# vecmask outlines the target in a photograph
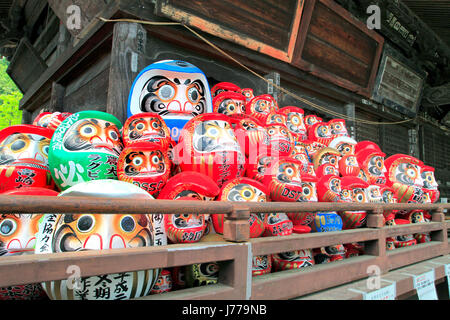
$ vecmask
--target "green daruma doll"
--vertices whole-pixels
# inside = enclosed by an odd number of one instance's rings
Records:
[[[112,179],[117,180],[117,166],[118,158],[123,148],[120,131],[122,126],[119,120],[115,117],[109,114],[98,111],[82,111],[72,115],[61,123],[55,132],[50,143],[49,160],[49,164],[52,176],[57,186],[63,191],[79,183],[95,180],[106,179]]]

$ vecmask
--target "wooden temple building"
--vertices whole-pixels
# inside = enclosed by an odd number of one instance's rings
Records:
[[[23,123],[30,123],[42,111],[75,112],[94,109],[111,113],[124,123],[129,92],[135,78],[143,68],[158,60],[175,59],[188,61],[201,69],[207,76],[211,86],[219,82],[233,82],[244,88],[253,88],[257,94],[271,93],[281,106],[297,106],[326,120],[336,118],[335,114],[344,114],[352,136],[359,141],[370,140],[378,144],[387,156],[400,153],[413,155],[435,168],[443,203],[450,197],[450,28],[450,5],[444,1],[410,0],[389,1],[385,0],[207,0],[0,0],[0,53],[11,62],[7,72],[23,93],[19,108],[23,110]],[[228,276],[222,276],[216,288],[191,289],[186,293],[173,293],[173,298],[234,298],[238,299],[293,298],[317,293],[351,299],[361,298],[360,294],[340,288],[327,290],[366,277],[365,267],[376,262],[380,264],[384,273],[416,263],[416,271],[435,258],[436,280],[442,282],[445,277],[442,265],[448,260],[447,222],[442,219],[442,214],[426,230],[433,232],[433,243],[387,254],[383,242],[388,232],[384,228],[347,231],[338,238],[334,235],[294,236],[288,239],[257,239],[252,242],[232,243],[221,249],[208,248],[183,253],[171,260],[172,252],[154,251],[154,255],[176,263],[183,259],[193,264],[209,258],[234,261],[225,267]],[[296,239],[302,239],[304,247],[322,246],[334,241],[368,241],[369,253],[356,262],[348,261],[341,265],[321,267],[308,272],[279,274],[252,280],[240,272],[251,247],[254,255],[294,249]],[[392,275],[397,281],[398,297],[410,295],[413,290],[410,278]],[[52,275],[39,274],[40,281],[64,277],[56,271]],[[133,20],[146,20],[153,24],[143,24]],[[118,255],[116,268],[123,268]],[[132,268],[142,267],[137,259]],[[32,281],[31,276],[20,281]],[[123,19],[128,21],[105,21]]]

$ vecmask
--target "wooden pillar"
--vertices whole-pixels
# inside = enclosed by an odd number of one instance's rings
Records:
[[[281,99],[281,95],[282,93],[280,89],[277,88],[280,87],[281,80],[280,79],[280,74],[276,72],[272,72],[263,77],[269,82],[265,84],[267,89],[266,93],[272,95],[277,102],[278,103],[280,103]]]
[[[139,24],[135,23],[119,22],[114,26],[109,79],[109,83],[106,112],[116,116],[123,124],[127,118],[127,106],[130,90],[134,80],[142,69],[146,66],[145,51],[147,36],[146,30]]]
[[[61,56],[68,48],[70,44],[71,36],[70,32],[67,29],[64,23],[62,22],[61,21],[59,28],[59,32],[57,48],[57,54],[56,52],[57,57]]]
[[[409,143],[409,154],[414,157],[419,158],[419,143],[418,145],[419,126],[417,122],[415,122],[415,126],[412,128],[408,129]]]
[[[345,105],[345,110],[346,116],[347,116],[352,120],[346,120],[346,126],[350,137],[356,140],[356,136],[355,119],[355,105],[354,103],[350,103]]]
[[[64,112],[63,107],[65,91],[65,87],[59,84],[60,83],[53,82],[52,84],[52,88],[49,106],[49,112]]]
[[[376,263],[382,272],[387,272],[386,249],[386,232],[384,228],[385,226],[383,211],[381,208],[376,208],[373,212],[369,212],[367,218],[367,228],[377,228],[379,234],[378,239],[371,240],[365,242],[365,253],[377,257],[377,261]]]
[[[20,123],[25,124],[31,124],[32,122],[32,116],[31,112],[27,111],[28,110],[23,110],[22,113],[22,122]]]

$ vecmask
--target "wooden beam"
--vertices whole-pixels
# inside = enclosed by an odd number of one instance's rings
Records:
[[[132,23],[120,22],[115,24],[113,34],[113,41],[111,53],[111,63],[110,67],[108,95],[106,112],[115,115],[123,124],[127,117],[127,112],[128,96],[134,80],[139,73],[145,66],[146,59],[144,50],[147,39],[147,32],[140,24]]]
[[[69,48],[71,39],[71,35],[63,23],[60,23],[59,27],[59,31],[57,49],[57,57],[61,56],[65,51]]]

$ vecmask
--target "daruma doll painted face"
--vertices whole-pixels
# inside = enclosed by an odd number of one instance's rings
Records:
[[[304,115],[304,110],[298,107],[290,106],[284,107],[278,111],[286,116],[286,125],[288,129],[291,133],[295,140],[296,141],[302,141],[307,139],[307,132],[305,124]]]
[[[266,122],[267,125],[274,124],[278,124],[285,125],[286,127],[287,120],[285,115],[279,112],[276,112],[271,114],[267,117]]]
[[[134,82],[130,92],[128,104],[128,117],[144,112],[150,112],[159,114],[165,121],[171,132],[171,136],[173,140],[177,141],[183,127],[191,118],[204,113],[209,113],[213,111],[212,101],[210,88],[205,75],[199,68],[185,61],[173,60],[162,60],[154,63],[144,69],[137,77]]]
[[[314,265],[314,261],[312,253],[308,248],[303,250],[298,250],[287,252],[275,254],[272,255],[274,271],[288,270],[293,269],[297,269]]]
[[[292,137],[286,126],[281,124],[271,124],[266,126],[266,130],[270,141],[272,153],[277,153],[281,157],[290,155],[292,151],[295,142]]]
[[[422,189],[424,183],[421,174],[421,169],[423,165],[423,162],[409,155],[397,154],[386,159],[385,163],[387,170],[386,177],[387,179],[386,184],[394,189],[396,193],[399,202],[404,203],[423,203],[424,194]]]
[[[154,113],[141,113],[128,118],[126,121],[123,128],[123,141],[125,146],[129,146],[131,144],[139,142],[151,142],[160,145],[160,149],[167,149],[171,142],[170,131],[162,117]]]
[[[328,122],[329,128],[330,126],[330,131],[333,139],[337,137],[344,136],[348,136],[348,132],[346,126],[345,120],[343,119],[333,119]]]
[[[314,125],[314,124],[322,122],[323,120],[322,118],[315,115],[308,115],[304,117],[305,121],[305,126],[307,131],[310,129],[308,128]]]
[[[264,95],[262,96],[257,96],[253,98],[250,102],[248,102],[245,109],[247,114],[252,116],[259,120],[262,123],[266,123],[266,120],[269,115],[277,111],[273,104],[273,101],[268,96]]]
[[[428,196],[430,202],[433,203],[437,202],[439,198],[440,194],[439,190],[438,189],[438,184],[436,181],[434,173],[435,169],[433,167],[424,165],[422,168],[421,172],[421,176],[423,180],[423,190]]]
[[[36,126],[47,128],[52,116],[52,113],[50,112],[43,112],[37,116],[34,120],[32,124]]]
[[[164,217],[165,221],[165,226],[168,239],[173,243],[194,243],[200,241],[204,234],[207,226],[206,223],[206,216],[203,214],[187,214],[177,213],[175,214],[170,214]],[[183,201],[199,201],[201,200],[190,197],[181,197],[176,200]]]
[[[329,147],[325,147],[317,152],[314,156],[313,158],[314,168],[316,169],[321,165],[325,164],[329,164],[333,166],[334,166],[337,170],[339,166],[340,154],[337,150]]]
[[[332,137],[330,129],[328,123],[322,122],[313,125],[309,127],[308,132],[308,139],[314,141],[318,142],[326,146],[328,146],[332,140]]]
[[[295,146],[294,144],[290,157],[291,157],[302,162],[304,169],[307,168],[310,162],[309,159],[305,146],[302,144],[296,144]]]
[[[334,138],[330,143],[328,146],[337,150],[341,153],[341,156],[350,155],[354,155],[355,153],[355,147],[357,143],[353,138],[342,136]]]
[[[245,156],[237,139],[228,117],[222,114],[212,113],[198,116],[192,119],[186,124],[179,141],[180,149],[180,153],[175,153],[174,158],[179,165],[182,171],[195,171],[207,175],[215,181],[220,188],[225,182],[244,175],[245,169]]]
[[[167,152],[161,149],[160,145],[149,142],[140,142],[138,143],[134,143],[123,150],[119,157],[117,169],[119,180],[132,183],[143,189],[153,196],[157,196],[162,189],[169,178],[171,165]]]
[[[269,174],[265,175],[263,182],[267,185],[269,190],[271,199],[274,201],[301,202],[303,187],[301,178],[303,166],[301,162],[289,157],[282,157],[273,161],[270,168]]]
[[[246,101],[245,96],[239,93],[233,92],[223,92],[214,97],[213,102],[213,112],[228,115],[228,116],[233,115],[238,115],[245,116],[245,107]]]
[[[271,170],[272,162],[276,160],[276,156],[271,156],[270,149],[268,153],[261,153],[256,155],[255,158],[250,158],[247,167],[246,172],[246,176],[253,179],[263,182],[266,176],[271,174]]]
[[[36,233],[38,232],[39,222],[43,215],[41,214],[0,214],[0,259],[5,256],[13,256],[30,254],[34,254],[36,242]],[[27,284],[25,285],[17,285],[9,287],[0,288],[0,300],[38,300],[48,298],[40,284]],[[2,194],[8,196],[57,196],[58,192],[49,189],[41,188],[35,188],[31,187],[8,191]]]
[[[260,256],[253,256],[252,261],[252,275],[253,277],[263,275],[271,272],[272,266],[272,260],[270,255],[264,255]]]
[[[172,291],[172,278],[171,273],[168,269],[163,269],[159,277],[152,290],[151,289],[151,294],[159,294]]]
[[[398,202],[395,191],[391,188],[385,185],[380,185],[380,191],[383,203],[396,203]],[[386,220],[392,219],[396,216],[394,214],[398,211],[396,210],[385,210],[383,214]]]
[[[219,201],[251,202],[265,202],[269,201],[267,188],[261,183],[255,180],[247,178],[236,178],[224,184],[218,197]],[[251,213],[249,218],[250,230],[250,237],[253,238],[259,237],[263,234],[264,230],[263,222],[258,215]],[[223,234],[224,220],[224,214],[213,214],[212,219],[215,231],[219,234]]]
[[[247,103],[253,99],[254,97],[254,93],[253,89],[249,88],[243,88],[245,89],[241,89],[240,93],[245,96],[246,100],[246,104]]]
[[[214,181],[209,177],[201,173],[190,171],[186,171],[177,174],[169,179],[158,196],[158,199],[166,199],[175,200],[182,197],[191,197],[200,200],[211,200],[217,197],[220,191],[220,189]]]
[[[341,179],[337,176],[330,175],[326,175],[319,178],[317,185],[318,198],[320,202],[340,202],[341,196]]]
[[[0,131],[0,192],[17,189],[32,187],[39,187],[53,189],[55,186],[50,174],[48,156],[50,148],[50,142],[52,137],[53,131],[49,129],[41,127],[29,125],[18,125],[9,127]]]
[[[47,214],[42,218],[37,235],[35,254],[44,254],[93,250],[121,249],[167,245],[167,239],[164,227],[163,215],[155,214]],[[43,283],[43,287],[49,297],[53,300],[113,300],[137,298],[148,295],[159,276],[161,269],[154,269],[80,278],[79,285],[71,290],[67,280],[60,280]],[[79,184],[61,193],[60,197],[122,198],[131,201],[138,199],[149,200],[154,198],[140,188],[129,183],[115,180],[97,180]]]
[[[384,161],[386,154],[378,150],[370,148],[366,148],[356,153],[356,157],[360,168],[364,173],[366,177],[369,184],[384,184],[386,181],[385,175],[386,169]]]
[[[122,126],[118,119],[111,115],[100,111],[84,111],[74,114],[68,118],[58,127],[53,136],[50,144],[49,161],[52,176],[60,190],[65,190],[79,183],[93,180],[110,179],[117,180],[117,162],[120,154],[123,149],[123,145],[120,133]]]
[[[323,176],[328,175],[332,175],[339,176],[340,174],[338,169],[334,166],[329,163],[325,163],[325,164],[320,165],[315,171],[317,177],[320,178]]]

